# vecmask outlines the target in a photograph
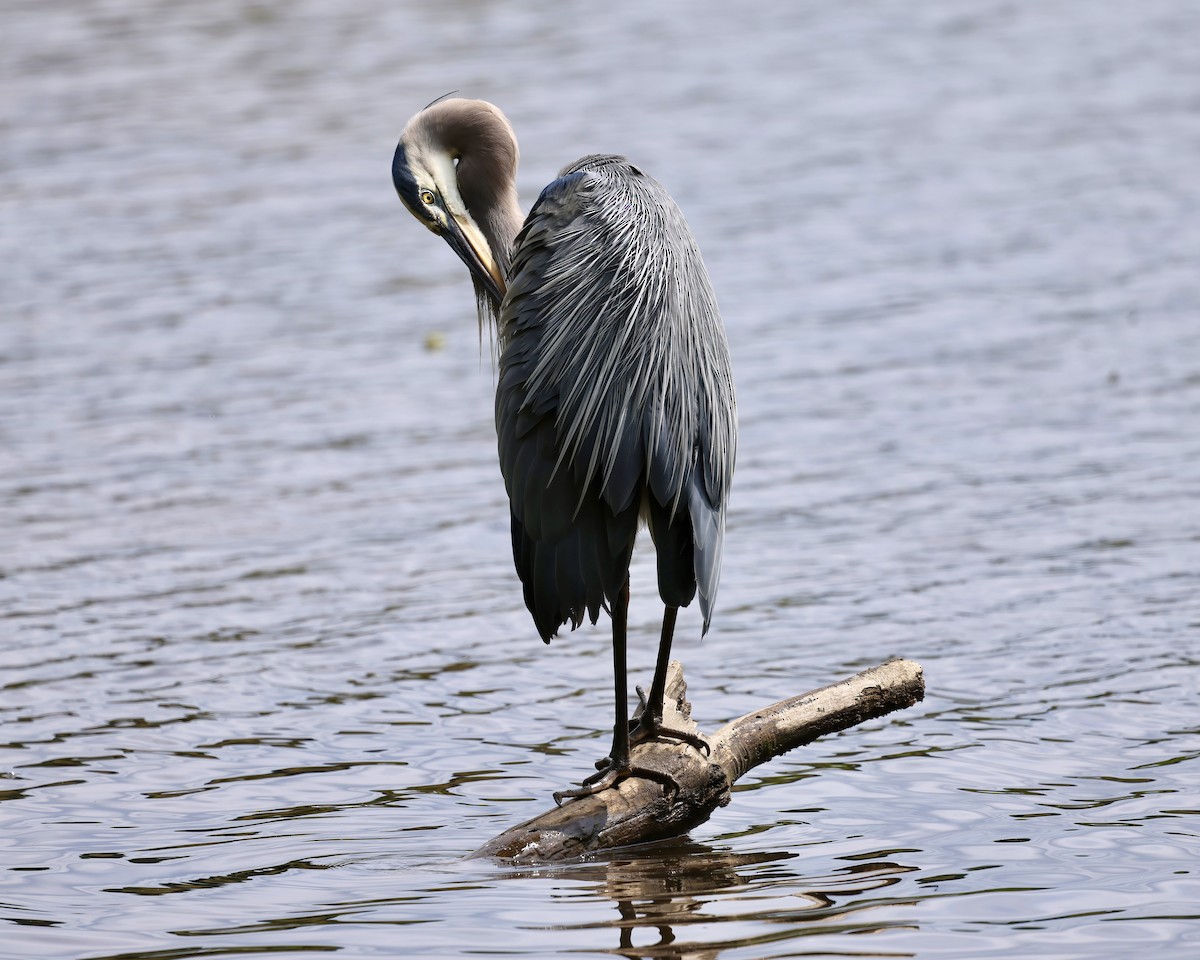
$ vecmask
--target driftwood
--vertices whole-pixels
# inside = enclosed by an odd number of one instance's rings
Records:
[[[708,819],[716,809],[729,803],[731,785],[755,766],[829,733],[839,731],[916,703],[924,697],[923,669],[916,662],[897,658],[832,685],[779,702],[736,719],[705,738],[711,748],[708,755],[687,744],[670,741],[650,741],[633,747],[632,764],[666,773],[679,785],[676,791],[652,779],[633,776],[597,794],[572,799],[502,833],[472,855],[528,863],[570,859],[600,850],[680,836]],[[663,718],[665,726],[699,733],[691,717],[681,665],[672,661]]]

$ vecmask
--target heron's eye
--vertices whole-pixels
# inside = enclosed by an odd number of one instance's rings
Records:
[[[430,190],[423,190],[420,194],[420,200],[427,205],[432,205],[435,201],[435,196]]]

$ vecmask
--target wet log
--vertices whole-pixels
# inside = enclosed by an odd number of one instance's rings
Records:
[[[685,743],[658,741],[635,745],[631,763],[667,774],[679,786],[676,791],[653,779],[632,776],[594,795],[572,799],[502,833],[472,854],[521,864],[573,859],[591,852],[676,837],[706,821],[716,809],[729,803],[731,785],[754,767],[817,738],[909,706],[924,698],[923,669],[914,661],[898,659],[871,668],[835,684],[772,704],[732,721],[705,738],[711,748],[708,755]],[[681,664],[672,661],[664,712],[664,725],[699,733],[691,716]]]

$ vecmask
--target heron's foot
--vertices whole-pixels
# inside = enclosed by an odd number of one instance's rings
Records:
[[[632,776],[653,780],[663,785],[665,794],[672,798],[678,793],[679,785],[669,774],[649,768],[633,765],[627,762],[623,764],[614,763],[610,757],[597,762],[598,771],[583,780],[580,787],[561,791],[554,792],[553,797],[557,805],[561,805],[564,800],[594,795],[614,786]]]
[[[691,732],[669,727],[663,725],[661,715],[655,716],[648,708],[648,701],[644,689],[639,686],[635,688],[641,702],[641,711],[631,725],[630,734],[630,743],[635,744],[658,739],[669,739],[689,744],[707,757],[710,753],[709,744],[700,736]]]

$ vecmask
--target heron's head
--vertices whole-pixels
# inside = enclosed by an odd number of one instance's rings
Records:
[[[454,98],[436,102],[413,117],[403,131],[394,156],[392,171],[397,194],[411,213],[430,230],[443,238],[469,268],[481,301],[486,295],[494,312],[503,298],[511,243],[520,221],[516,207],[515,178],[518,156],[515,135],[503,114],[489,102]]]

